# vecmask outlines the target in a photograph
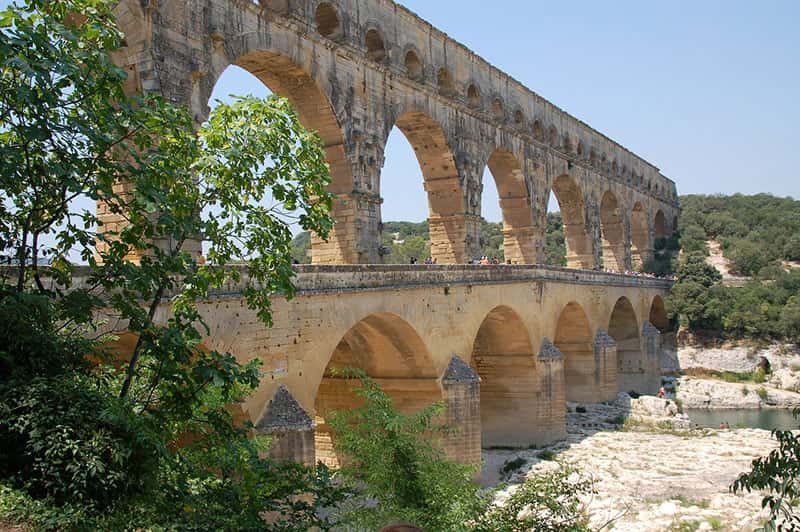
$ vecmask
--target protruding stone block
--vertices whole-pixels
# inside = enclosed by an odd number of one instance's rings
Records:
[[[314,422],[285,386],[281,384],[267,407],[266,412],[256,425],[256,429],[261,433],[270,436],[272,440],[269,455],[274,460],[295,462],[311,465],[315,465],[315,457]]]
[[[543,338],[538,357],[539,386],[541,393],[539,402],[538,424],[536,445],[543,446],[566,438],[565,411],[566,392],[565,388],[564,355],[548,338]]]
[[[445,416],[445,425],[453,430],[444,437],[444,448],[448,457],[459,462],[469,464],[479,464],[481,460],[481,425],[480,402],[480,378],[476,372],[457,355],[453,355],[450,362],[441,379],[443,398],[447,408]]]
[[[598,402],[608,401],[612,401],[616,398],[617,390],[617,345],[614,339],[605,331],[601,329],[596,332],[594,343],[594,349],[595,369],[594,380],[596,388]]]

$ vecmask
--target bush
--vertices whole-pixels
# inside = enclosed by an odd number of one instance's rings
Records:
[[[768,392],[764,386],[760,387],[756,390],[756,394],[758,395],[761,400],[766,401],[768,398]]]

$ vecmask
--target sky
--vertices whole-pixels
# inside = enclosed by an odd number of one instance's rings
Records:
[[[677,184],[679,193],[769,193],[800,198],[800,149],[796,133],[800,119],[800,34],[796,26],[800,18],[800,2],[793,0],[671,0],[667,2],[643,2],[639,0],[548,2],[536,0],[501,0],[489,3],[476,0],[402,0],[401,3],[550,101],[650,161]],[[419,221],[427,217],[427,203],[417,162],[404,136],[396,129],[390,137],[382,177],[383,219]],[[230,66],[217,84],[213,99],[232,94],[268,94],[268,90],[247,73]],[[495,222],[501,219],[493,181],[488,173],[484,182],[483,216]]]

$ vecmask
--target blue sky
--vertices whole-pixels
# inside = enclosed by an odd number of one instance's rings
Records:
[[[679,193],[769,193],[800,198],[800,150],[796,134],[800,120],[800,35],[796,25],[800,18],[800,2],[793,0],[722,0],[651,2],[636,0],[549,2],[525,0],[505,0],[489,3],[476,0],[404,0],[400,2],[546,98],[653,163],[678,184]],[[383,220],[421,220],[427,217],[427,203],[417,162],[409,145],[397,130],[390,137],[382,179]],[[256,79],[230,68],[216,86],[215,98],[231,93],[267,94]],[[492,178],[484,179],[484,217],[497,221],[501,220]]]

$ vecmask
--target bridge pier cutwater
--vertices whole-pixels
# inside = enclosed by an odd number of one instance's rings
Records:
[[[465,462],[479,459],[481,445],[541,445],[564,437],[564,401],[610,401],[618,390],[651,391],[657,385],[660,350],[675,343],[662,307],[670,282],[596,272],[600,269],[618,272],[642,266],[653,258],[657,240],[674,233],[679,209],[675,184],[648,162],[541,97],[392,0],[181,0],[143,3],[138,0],[121,0],[114,10],[126,38],[115,60],[129,72],[129,92],[158,92],[171,101],[188,106],[199,124],[209,116],[208,100],[221,73],[232,64],[249,71],[275,93],[290,99],[304,125],[320,133],[332,177],[334,230],[326,242],[312,235],[312,266],[298,268],[299,296],[293,301],[274,300],[274,327],[268,330],[245,305],[233,286],[200,305],[212,329],[206,346],[231,352],[243,360],[261,358],[267,375],[246,408],[246,415],[275,440],[278,458],[338,463],[325,417],[330,410],[355,406],[352,384],[330,375],[331,368],[349,366],[363,369],[386,389],[404,412],[438,400],[450,405],[446,421],[462,430],[443,444],[450,455]],[[387,138],[396,126],[415,150],[428,196],[431,249],[440,267],[372,266],[381,262],[381,175]],[[490,267],[459,266],[478,255],[484,169],[495,179],[503,218],[504,253],[514,266]],[[544,261],[548,197],[554,194],[563,216],[569,270],[533,266]],[[125,223],[98,204],[98,214],[109,228]]]

